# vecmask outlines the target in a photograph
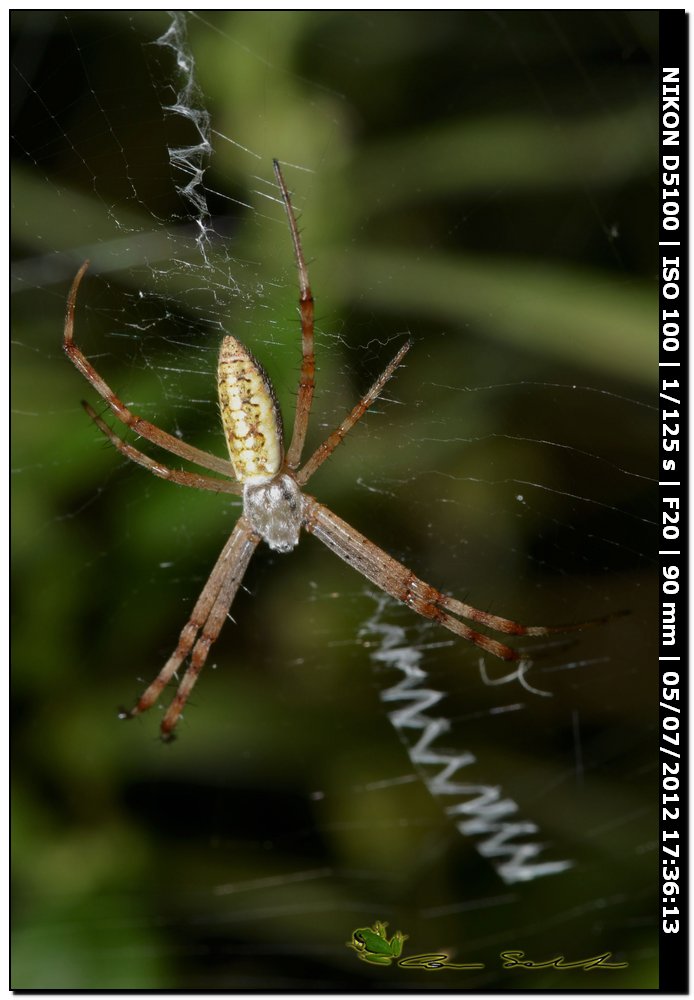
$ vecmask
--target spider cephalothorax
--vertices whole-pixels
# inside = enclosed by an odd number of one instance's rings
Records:
[[[256,484],[245,484],[243,495],[243,510],[252,527],[271,549],[281,552],[291,551],[298,543],[303,517],[302,494],[293,476],[286,473],[282,473],[267,482]]]
[[[243,496],[243,512],[227,541],[181,633],[175,651],[126,717],[132,717],[151,707],[188,658],[189,663],[160,725],[163,738],[171,738],[187,699],[228,614],[253,553],[262,539],[275,551],[286,552],[297,546],[301,528],[312,534],[374,584],[421,615],[435,621],[489,653],[505,660],[519,660],[520,652],[468,625],[462,618],[486,629],[516,636],[539,636],[582,628],[591,623],[558,627],[529,626],[482,611],[455,599],[430,586],[301,489],[374,402],[409,350],[410,342],[405,343],[373,385],[342,422],[300,468],[314,388],[314,315],[313,298],[291,201],[277,160],[273,167],[290,228],[299,277],[302,360],[293,432],[288,450],[284,452],[281,416],[271,381],[246,347],[229,335],[223,339],[219,356],[218,385],[221,414],[229,449],[229,461],[206,453],[133,414],[110,388],[73,341],[76,294],[89,262],[79,268],[69,293],[64,331],[64,348],[68,356],[123,424],[151,443],[218,476],[167,467],[119,438],[87,403],[83,404],[90,417],[120,452],[158,476],[181,485]]]

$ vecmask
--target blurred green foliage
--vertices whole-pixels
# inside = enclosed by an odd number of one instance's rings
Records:
[[[630,969],[599,980],[600,989],[656,986],[651,843],[656,831],[649,662],[655,638],[651,527],[655,434],[652,410],[656,368],[656,12],[193,12],[184,51],[196,61],[190,105],[210,112],[213,151],[204,183],[215,233],[204,248],[166,150],[195,140],[190,122],[167,112],[181,84],[173,50],[154,43],[170,25],[165,12],[13,12],[13,694],[15,922],[13,986],[26,989],[380,989],[391,970],[369,968],[343,947],[354,928],[384,918],[410,935],[411,950],[458,949],[458,959],[488,963],[464,988],[528,988],[527,977],[498,969],[498,951],[521,946],[538,957],[618,951]],[[215,354],[222,329],[239,334],[272,372],[289,426],[297,369],[296,283],[287,229],[272,187],[271,157],[281,158],[295,198],[318,305],[318,389],[310,447],[336,424],[410,331],[416,344],[385,399],[311,484],[311,491],[435,584],[520,620],[572,621],[628,607],[633,613],[546,662],[584,661],[584,668],[540,675],[553,700],[481,685],[475,652],[393,610],[413,640],[434,644],[425,662],[452,726],[449,745],[473,750],[481,765],[469,779],[499,785],[537,825],[552,857],[577,859],[570,874],[507,888],[429,795],[413,769],[378,696],[398,678],[376,673],[358,633],[374,607],[361,581],[310,541],[289,558],[258,554],[173,747],[156,741],[157,712],[125,727],[116,718],[168,655],[237,512],[234,504],[172,487],[121,461],[88,423],[77,401],[94,395],[62,356],[60,341],[67,288],[80,261],[92,259],[78,307],[78,338],[110,383],[145,416],[223,455],[214,397]],[[586,974],[533,978],[534,989],[581,988]],[[528,703],[500,725],[489,712],[516,701]],[[461,978],[447,971],[435,986],[461,989]],[[422,987],[400,973],[397,988]]]

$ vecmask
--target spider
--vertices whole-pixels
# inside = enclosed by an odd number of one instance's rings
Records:
[[[301,460],[314,393],[314,301],[292,202],[278,160],[273,160],[274,173],[288,221],[298,275],[302,358],[293,430],[288,451],[284,451],[282,421],[273,386],[261,365],[244,345],[228,334],[222,339],[218,365],[218,389],[221,418],[228,446],[229,461],[204,452],[132,413],[85,357],[73,337],[77,293],[90,261],[85,261],[76,274],[68,295],[63,344],[67,356],[110,408],[119,421],[148,442],[215,475],[167,467],[120,438],[84,400],[81,405],[99,429],[123,455],[159,477],[183,486],[243,496],[243,511],[223,549],[179,637],[176,649],[130,711],[120,713],[122,718],[132,718],[152,707],[185,662],[189,661],[160,725],[162,739],[170,740],[193,687],[220,632],[252,556],[261,540],[278,552],[288,552],[298,544],[302,527],[376,586],[427,619],[431,619],[501,660],[521,660],[520,652],[482,633],[460,618],[492,631],[514,636],[541,636],[583,628],[596,622],[558,626],[528,626],[475,608],[430,586],[302,489],[375,401],[410,349],[411,340],[407,340],[364,396],[302,466]]]

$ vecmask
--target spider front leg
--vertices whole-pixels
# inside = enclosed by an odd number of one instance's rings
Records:
[[[541,636],[578,630],[604,622],[606,617],[576,624],[557,626],[529,626],[488,613],[445,595],[420,579],[408,568],[394,559],[351,526],[313,498],[304,494],[304,528],[318,538],[337,555],[386,593],[405,604],[423,617],[436,621],[451,631],[500,659],[513,661],[521,659],[521,654],[516,650],[472,628],[453,615],[459,615],[490,629],[514,636]]]
[[[181,713],[206,660],[211,646],[218,636],[251,558],[260,539],[253,531],[245,518],[241,516],[221,553],[188,621],[182,631],[176,649],[157,676],[144,692],[132,710],[122,713],[122,718],[131,718],[144,712],[157,702],[164,688],[190,654],[191,661],[180,683],[175,696],[165,715],[161,725],[162,739],[170,740]]]

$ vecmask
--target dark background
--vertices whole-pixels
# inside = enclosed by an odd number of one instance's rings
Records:
[[[657,15],[651,12],[490,12],[464,13],[198,12],[163,44],[154,44],[171,26],[165,13],[13,13],[13,660],[14,988],[246,989],[633,988],[656,986],[655,554],[656,186]],[[310,491],[431,582],[478,606],[531,623],[577,621],[627,609],[631,614],[543,651],[528,679],[552,699],[481,681],[477,650],[392,605],[383,616],[424,647],[425,684],[447,696],[428,714],[451,725],[438,744],[477,758],[457,779],[499,787],[537,827],[542,860],[572,859],[569,872],[510,887],[457,829],[410,763],[406,749],[380,697],[400,676],[375,664],[362,630],[376,608],[365,583],[309,538],[290,557],[259,551],[172,747],[156,740],[160,709],[126,726],[117,719],[167,658],[237,513],[233,503],[156,480],[105,445],[78,405],[95,394],[63,357],[60,345],[67,289],[83,258],[93,261],[78,304],[76,337],[109,382],[138,413],[224,455],[214,395],[216,351],[225,330],[243,338],[271,372],[289,425],[298,365],[297,288],[285,218],[274,200],[271,157],[282,159],[299,214],[318,310],[318,388],[308,449],[334,427],[410,332],[415,346],[384,399],[311,483]],[[484,973],[428,972],[368,966],[344,946],[354,930],[379,920],[409,935],[405,954],[446,949],[454,961],[485,962]],[[626,971],[500,971],[502,949],[521,949],[538,961],[562,954],[574,960],[613,951]],[[167,151],[197,144],[208,112],[212,152],[201,184],[210,218],[180,191],[190,179]],[[177,64],[176,55],[193,56],[195,89]]]

